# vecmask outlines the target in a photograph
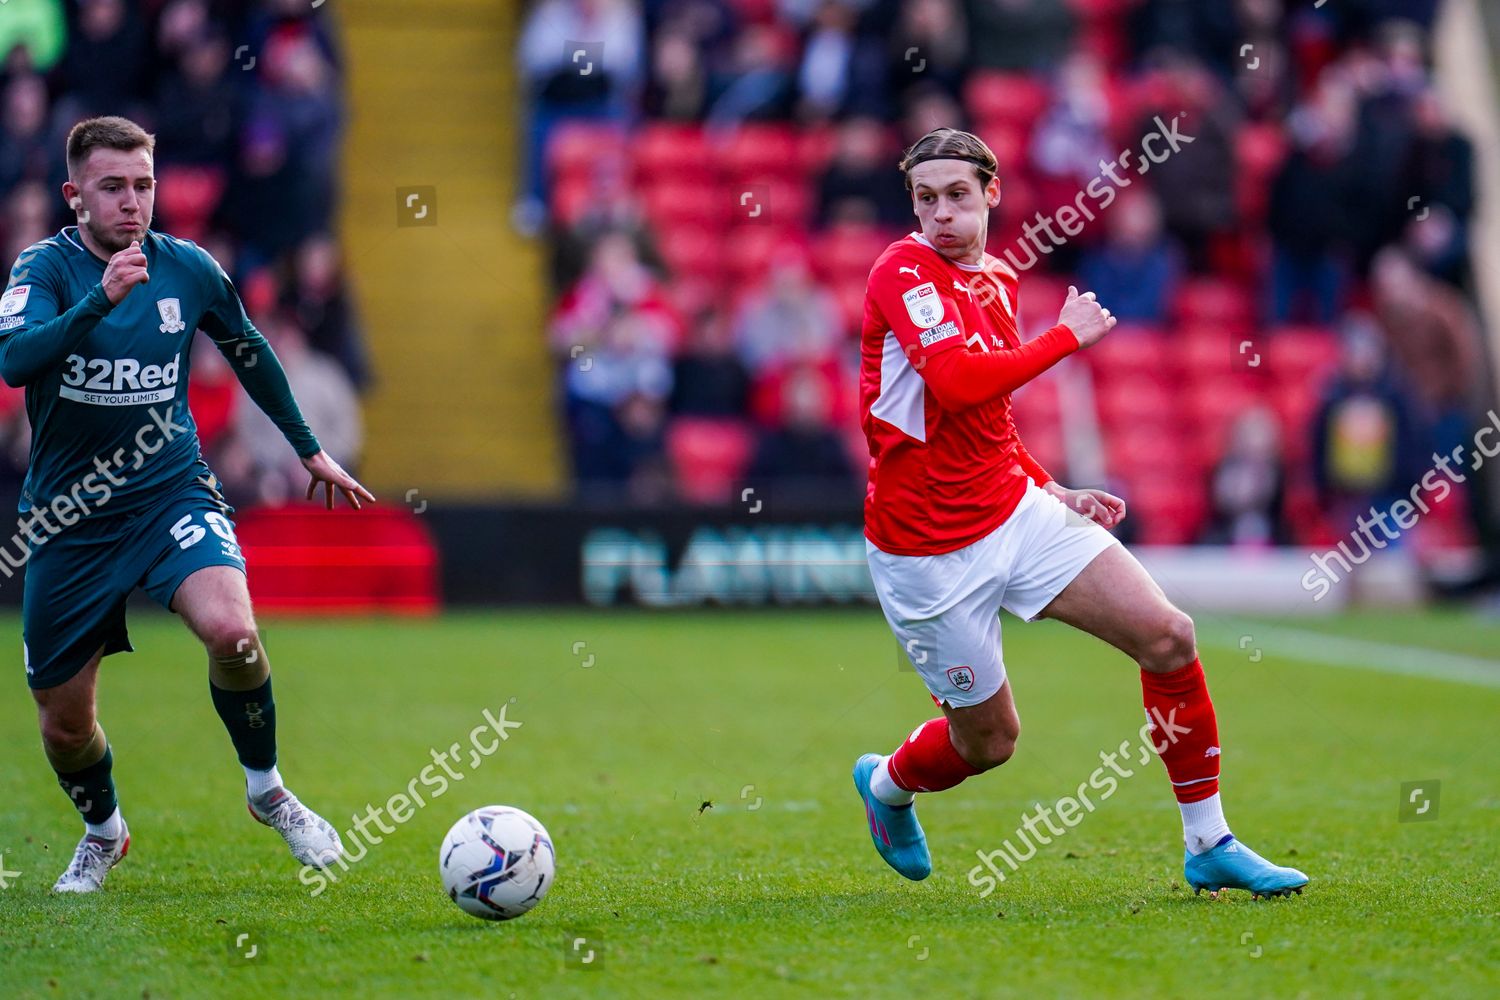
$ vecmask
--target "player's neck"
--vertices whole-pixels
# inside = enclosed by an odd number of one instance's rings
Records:
[[[80,240],[85,248],[96,257],[104,261],[109,261],[118,250],[106,247],[99,243],[85,225],[78,224],[77,228]]]

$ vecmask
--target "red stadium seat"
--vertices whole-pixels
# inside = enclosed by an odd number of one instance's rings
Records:
[[[971,76],[964,89],[964,105],[975,120],[991,121],[1004,120],[1028,130],[1051,103],[1051,91],[1047,84],[1037,76],[991,71],[980,71]]]
[[[892,240],[890,233],[873,226],[847,224],[833,227],[814,240],[813,251],[813,266],[816,273],[828,283],[839,284],[845,279],[857,279],[862,290],[867,277],[876,260]]]
[[[1140,541],[1148,545],[1179,545],[1193,543],[1200,536],[1208,511],[1207,484],[1188,474],[1165,475],[1158,469],[1133,477],[1124,491],[1128,509],[1140,521]]]
[[[668,178],[680,178],[702,181],[715,175],[717,171],[713,154],[699,126],[664,123],[652,123],[644,126],[637,132],[632,143],[635,171],[639,183],[648,183]]]
[[[612,161],[623,162],[626,149],[625,135],[618,126],[579,121],[565,123],[554,130],[549,139],[547,153],[548,168],[554,177],[585,176],[593,174],[602,162]]]
[[[720,254],[724,245],[718,231],[693,223],[686,223],[658,229],[658,246],[673,278],[680,279],[691,277],[717,279],[724,267]]]
[[[1250,294],[1238,285],[1220,278],[1204,277],[1183,282],[1175,297],[1177,313],[1182,321],[1213,324],[1250,323],[1254,317],[1254,302]]]
[[[669,178],[645,186],[640,192],[647,217],[655,227],[670,228],[674,223],[690,222],[709,227],[721,226],[729,215],[731,207],[723,191],[718,187],[675,178]]]
[[[181,166],[164,165],[159,170],[155,208],[166,228],[179,238],[202,241],[208,233],[209,223],[221,200],[227,183],[225,171],[219,167]]]
[[[736,485],[742,478],[754,446],[753,432],[740,421],[682,417],[669,424],[666,434],[666,447],[683,499],[698,503],[721,503],[729,500]]]
[[[732,178],[801,176],[803,169],[797,132],[790,126],[763,124],[747,124],[734,129],[724,141],[715,145],[714,154],[721,169]]]
[[[1029,131],[1027,127],[1010,119],[1001,117],[981,120],[975,127],[975,133],[988,144],[995,154],[1003,188],[1008,180],[1027,169]]]
[[[1273,328],[1266,336],[1272,369],[1282,379],[1292,378],[1310,381],[1320,385],[1338,365],[1341,348],[1337,335],[1332,329],[1321,327],[1289,327]]]
[[[776,257],[794,246],[796,239],[795,231],[769,225],[741,224],[719,236],[717,253],[721,254],[727,276],[735,287],[748,287],[758,284],[763,280]]]

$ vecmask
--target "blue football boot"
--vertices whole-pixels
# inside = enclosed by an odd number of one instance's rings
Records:
[[[860,756],[853,769],[854,784],[864,802],[869,829],[877,851],[890,866],[906,878],[916,881],[924,879],[932,872],[931,859],[924,834],[915,816],[914,804],[891,806],[880,801],[869,789],[872,772],[882,759],[880,755],[871,753]]]
[[[1205,889],[1216,895],[1222,889],[1239,889],[1250,891],[1254,898],[1299,894],[1309,881],[1308,876],[1295,869],[1273,865],[1231,836],[1227,836],[1211,849],[1198,855],[1185,854],[1184,872],[1187,883],[1198,893]]]

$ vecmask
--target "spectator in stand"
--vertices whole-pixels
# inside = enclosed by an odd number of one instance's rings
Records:
[[[571,433],[574,467],[580,488],[626,487],[634,473],[660,450],[660,434],[650,432],[654,415],[673,390],[671,359],[681,335],[681,323],[664,298],[659,282],[643,263],[629,234],[609,231],[596,242],[587,271],[563,297],[552,320],[550,338],[561,372],[565,414]]]
[[[893,165],[895,157],[885,126],[876,119],[855,116],[838,125],[836,154],[818,182],[817,213],[820,227],[844,222],[898,228],[912,221],[911,204],[900,185],[892,181],[900,178]]]
[[[908,147],[935,128],[947,126],[963,128],[966,124],[965,112],[959,102],[936,84],[925,83],[910,89],[906,95],[900,123],[903,147]]]
[[[740,356],[748,370],[757,377],[801,361],[820,361],[835,354],[845,339],[845,328],[837,302],[831,293],[817,283],[811,271],[805,250],[789,248],[775,257],[765,284],[746,298],[735,321],[734,336]]]
[[[1358,166],[1350,178],[1350,198],[1361,207],[1350,219],[1356,267],[1361,275],[1367,271],[1374,256],[1381,248],[1400,238],[1411,214],[1406,201],[1413,192],[1406,190],[1408,164],[1417,135],[1413,104],[1428,84],[1425,64],[1424,39],[1419,28],[1409,22],[1391,21],[1380,27],[1376,59],[1354,51],[1342,61],[1345,71],[1360,93],[1351,161]]]
[[[15,72],[23,65],[26,71],[45,74],[50,71],[63,55],[67,41],[67,23],[62,0],[7,0],[0,22],[0,60],[7,72]],[[18,52],[23,63],[18,65],[11,62]]]
[[[655,37],[651,47],[651,74],[643,99],[643,111],[652,120],[689,122],[702,120],[706,112],[709,95],[710,74],[701,50],[689,30],[674,27],[665,29]]]
[[[1265,406],[1257,406],[1239,415],[1232,426],[1227,450],[1213,471],[1210,483],[1211,514],[1202,541],[1207,544],[1262,547],[1292,543],[1292,535],[1285,513],[1285,467],[1278,425],[1274,414]]]
[[[1147,189],[1125,189],[1107,217],[1107,236],[1104,244],[1084,252],[1079,271],[1084,286],[1095,292],[1121,322],[1162,323],[1183,271],[1182,253],[1163,231],[1160,207],[1154,195]]]
[[[158,164],[179,163],[221,168],[233,161],[235,139],[243,114],[241,91],[230,72],[230,46],[228,37],[219,29],[205,28],[202,34],[181,45],[173,66],[164,73],[157,89],[155,103],[159,111],[156,120],[157,143],[162,152]],[[191,9],[191,3],[177,9]]]
[[[1323,511],[1329,512],[1340,535],[1354,526],[1356,516],[1367,516],[1370,507],[1385,511],[1394,500],[1407,496],[1413,483],[1420,482],[1430,444],[1409,391],[1398,380],[1390,366],[1382,336],[1366,316],[1350,319],[1343,332],[1340,368],[1326,388],[1313,425],[1314,477]]]
[[[779,121],[791,117],[796,94],[796,41],[784,27],[756,23],[746,27],[735,40],[733,52],[724,71],[716,76],[713,100],[706,119],[710,127],[722,129],[747,121]]]
[[[522,30],[517,53],[524,88],[528,120],[521,203],[517,206],[516,221],[524,231],[535,232],[545,218],[546,197],[545,154],[550,133],[561,122],[572,119],[624,119],[645,73],[643,23],[636,5],[630,0],[543,0],[530,11]]]
[[[117,114],[152,119],[146,103],[150,95],[153,69],[151,37],[142,14],[135,5],[119,0],[81,0],[71,38],[60,66],[59,82],[65,97],[60,103],[66,118],[76,120],[90,115]]]
[[[976,68],[1018,72],[1023,71],[1045,72],[1060,63],[1071,49],[1075,25],[1069,4],[1048,0],[968,0],[968,18],[971,34],[971,48]]]
[[[1148,59],[1165,51],[1178,54],[1209,66],[1227,77],[1238,45],[1245,40],[1236,5],[1227,0],[1144,0],[1131,13],[1129,20],[1132,50],[1143,58]]]
[[[296,249],[292,263],[292,274],[282,301],[284,310],[294,318],[313,349],[336,360],[357,388],[363,390],[369,386],[371,374],[353,302],[346,285],[340,251],[337,242],[331,234],[324,232],[307,237]]]
[[[965,13],[959,0],[902,0],[895,10],[877,8],[869,17],[879,16],[880,20],[869,27],[884,38],[883,61],[889,72],[879,92],[889,93],[894,105],[899,105],[911,88],[919,83],[938,86],[951,96],[958,97],[970,66],[970,34]],[[889,117],[889,107],[869,108]]]
[[[1468,245],[1471,231],[1470,222],[1474,206],[1474,158],[1472,142],[1452,128],[1436,93],[1429,87],[1416,98],[1413,108],[1416,132],[1402,187],[1409,203],[1416,198],[1407,227],[1407,244],[1417,251],[1424,269],[1456,287],[1467,283],[1469,276]]]
[[[1377,254],[1371,273],[1371,294],[1376,315],[1402,373],[1416,393],[1429,420],[1434,424],[1435,447],[1443,451],[1472,443],[1472,434],[1491,404],[1492,384],[1476,317],[1466,300],[1455,290],[1421,271],[1404,250],[1391,246]]]
[[[1267,221],[1273,242],[1271,282],[1271,319],[1275,324],[1302,321],[1331,324],[1342,305],[1350,269],[1349,218],[1360,209],[1348,199],[1352,173],[1359,171],[1358,162],[1349,158],[1351,108],[1347,89],[1335,78],[1325,78],[1314,100],[1293,112],[1288,129],[1293,148],[1272,183]]]
[[[857,21],[856,13],[849,5],[838,0],[825,0],[818,9],[803,45],[800,63],[797,73],[797,117],[806,122],[825,121],[840,111],[848,100],[852,65],[856,48],[855,29]]]
[[[1170,95],[1151,107],[1134,134],[1143,136],[1160,128],[1156,120],[1171,121],[1182,115],[1180,131],[1194,138],[1191,145],[1150,165],[1148,177],[1163,206],[1165,227],[1183,244],[1191,269],[1200,273],[1214,269],[1216,243],[1234,234],[1238,221],[1235,193],[1236,164],[1234,138],[1239,126],[1238,113],[1224,85],[1201,64],[1185,58],[1167,59],[1163,71]]]
[[[56,232],[52,222],[56,194],[48,189],[42,181],[25,181],[13,188],[5,202],[3,229],[6,238],[2,251],[7,261],[15,261],[26,248]]]
[[[673,386],[669,409],[673,416],[740,418],[747,412],[750,386],[749,374],[735,352],[734,341],[728,321],[721,310],[707,310],[690,329],[687,348],[677,359],[674,366]]]
[[[260,318],[257,323],[286,371],[287,379],[309,423],[315,427],[324,450],[345,468],[357,468],[363,441],[362,421],[358,398],[346,375],[335,362],[309,349],[295,322],[283,313]],[[261,409],[242,398],[235,404],[231,468],[252,491],[256,502],[277,506],[302,496],[308,476],[299,459],[287,449],[281,433]]]
[[[23,180],[49,180],[52,174],[52,162],[56,157],[48,131],[48,101],[46,87],[41,78],[33,74],[23,74],[12,77],[3,89],[3,107],[0,111],[0,191],[10,191]]]
[[[844,440],[830,426],[833,407],[833,394],[824,375],[815,368],[800,368],[790,373],[781,391],[782,421],[778,426],[762,432],[747,474],[748,481],[755,483],[774,483],[777,495],[804,494],[811,497],[830,497],[853,498],[859,495],[859,484]]]
[[[1038,182],[1038,197],[1043,205],[1052,206],[1070,203],[1099,174],[1101,162],[1107,162],[1115,156],[1108,134],[1109,110],[1104,95],[1106,82],[1103,68],[1095,57],[1078,51],[1066,58],[1057,74],[1053,101],[1036,122],[1030,141],[1030,161]],[[1071,240],[1052,254],[1053,267],[1068,271],[1076,253],[1076,240]],[[1085,230],[1078,239],[1087,240],[1093,235]]]

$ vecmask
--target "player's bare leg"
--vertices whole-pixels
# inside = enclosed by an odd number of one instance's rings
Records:
[[[282,834],[297,861],[320,868],[332,864],[342,850],[336,829],[305,806],[284,786],[276,765],[275,707],[271,687],[270,666],[256,626],[244,573],[231,566],[209,566],[192,573],[180,585],[172,601],[172,610],[178,613],[204,645],[209,657],[210,692],[216,709],[228,731],[246,775],[247,804],[252,817]]]
[[[918,880],[930,873],[931,863],[923,833],[914,813],[915,792],[935,792],[954,787],[968,777],[999,766],[1012,756],[1021,729],[1008,678],[994,695],[976,705],[956,708],[942,702],[943,715],[920,725],[892,755],[865,754],[855,765],[854,782],[866,804],[867,821],[877,850],[890,865],[906,877]]]
[[[1146,712],[1156,740],[1154,747],[1166,766],[1182,813],[1186,851],[1185,876],[1194,889],[1243,888],[1258,896],[1299,892],[1309,879],[1298,870],[1271,865],[1233,838],[1223,815],[1219,794],[1220,751],[1215,714],[1197,652],[1191,617],[1175,607],[1136,559],[1120,545],[1102,551],[1041,613],[1080,629],[1120,649],[1140,665]]]
[[[86,893],[100,889],[108,872],[129,850],[129,834],[119,809],[112,776],[112,754],[104,734],[97,722],[95,696],[98,670],[103,654],[102,647],[77,674],[57,687],[32,690],[38,709],[43,748],[64,790],[85,821],[86,831],[68,867],[53,886],[55,892]]]

